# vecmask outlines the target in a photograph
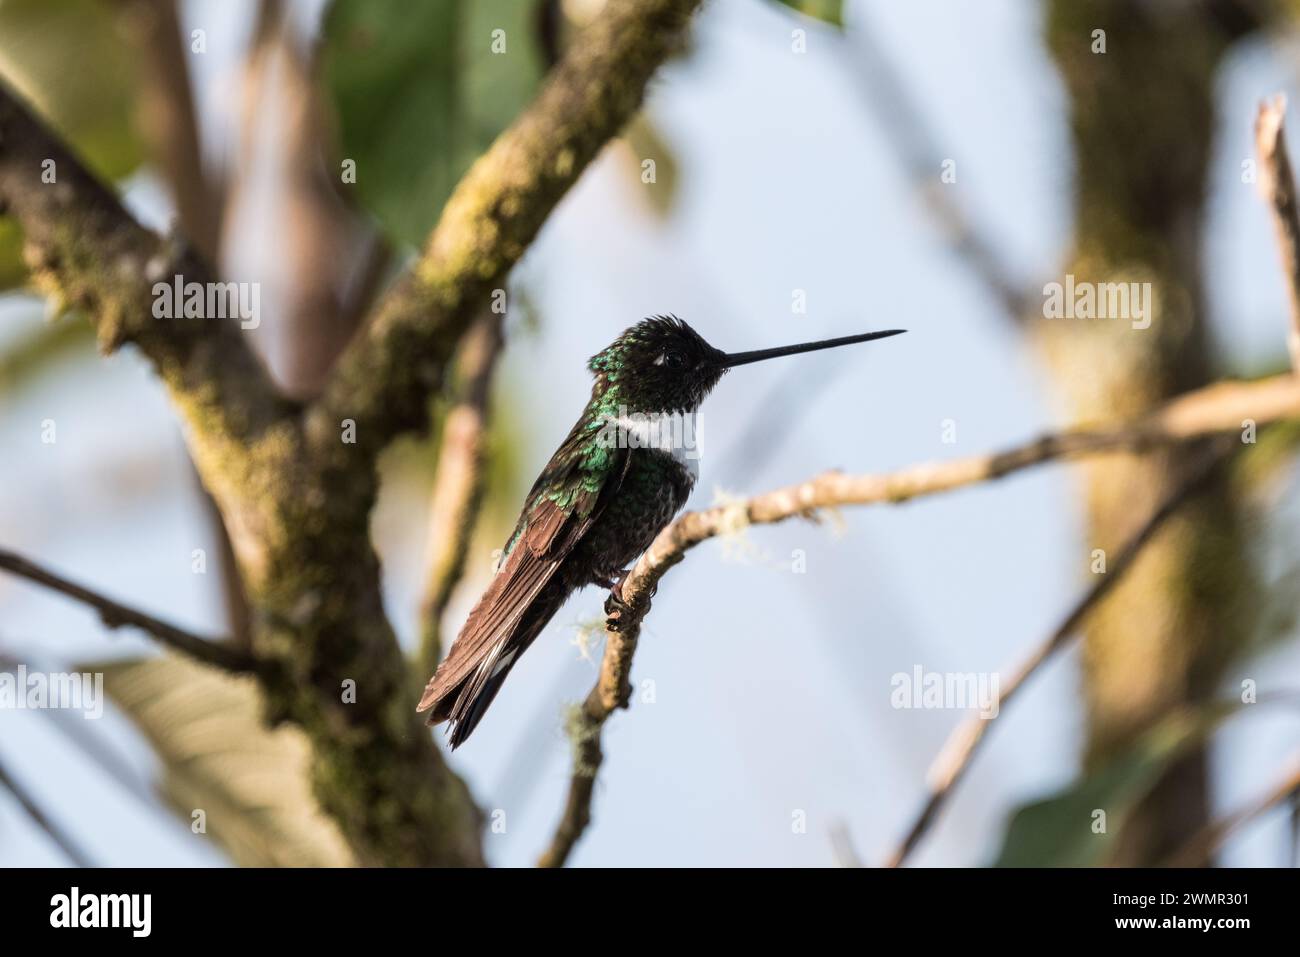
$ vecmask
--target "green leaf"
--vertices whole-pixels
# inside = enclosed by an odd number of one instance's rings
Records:
[[[95,341],[93,327],[80,316],[66,315],[52,323],[35,326],[28,333],[20,335],[0,348],[0,398],[11,394],[66,359],[80,355],[93,357]]]
[[[0,292],[21,286],[26,282],[27,270],[22,257],[22,232],[20,227],[12,217],[0,217]]]
[[[133,122],[138,85],[134,51],[118,31],[114,6],[95,0],[3,0],[0,4],[0,72],[71,145],[76,153],[100,176],[111,181],[131,173],[143,159],[144,149]]]
[[[144,149],[132,119],[138,84],[131,48],[117,32],[114,7],[99,0],[1,0],[0,5],[0,75],[39,111],[88,166],[105,180],[119,179],[133,171],[143,159]],[[0,218],[0,291],[25,284],[27,271],[21,257],[21,232],[11,219]]]
[[[678,193],[679,167],[675,154],[653,122],[642,111],[628,126],[622,135],[627,148],[623,152],[634,187],[658,216],[664,218],[671,214]],[[649,184],[644,181],[644,160],[654,160],[655,181]]]
[[[822,21],[838,28],[843,28],[843,0],[778,0],[781,4],[794,10],[805,16]]]
[[[334,0],[324,26],[323,59],[325,82],[337,114],[340,159],[356,162],[356,185],[344,184],[378,220],[390,239],[416,246],[427,236],[460,176],[524,107],[535,91],[542,71],[533,33],[533,4],[516,0],[441,0],[437,3],[377,4],[363,0]]]
[[[994,867],[1090,867],[1104,863],[1123,824],[1169,764],[1193,744],[1206,738],[1224,718],[1236,711],[1236,705],[1215,705],[1195,714],[1185,712],[1172,715],[1139,738],[1130,749],[1056,796],[1022,806],[1012,817]],[[1105,811],[1105,833],[1093,832],[1095,811]]]
[[[333,822],[320,811],[309,786],[310,747],[300,731],[286,726],[270,732],[261,721],[261,695],[252,679],[232,677],[170,654],[159,657],[85,666],[84,670],[104,673],[107,696],[127,713],[154,747],[163,766],[162,793],[187,825],[192,825],[195,810],[203,810],[207,836],[219,843],[240,866],[349,866],[354,859]]]

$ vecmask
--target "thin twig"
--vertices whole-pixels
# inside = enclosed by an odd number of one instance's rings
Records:
[[[682,515],[657,536],[623,584],[624,596],[648,595],[668,568],[680,561],[687,550],[738,525],[775,523],[796,517],[809,517],[819,510],[839,506],[906,502],[912,499],[991,481],[1049,461],[1120,452],[1141,452],[1216,435],[1239,432],[1248,421],[1258,427],[1285,419],[1300,419],[1300,387],[1289,374],[1252,382],[1223,382],[1190,392],[1140,417],[1119,424],[1080,428],[1050,434],[1001,452],[915,466],[892,473],[876,475],[848,475],[835,471],[736,503]]]
[[[1170,492],[1145,523],[1108,562],[1106,571],[1076,604],[1049,637],[1016,666],[998,696],[998,715],[1009,704],[1030,677],[1076,637],[1084,620],[1123,578],[1142,550],[1171,516],[1214,474],[1215,468],[1224,456],[1224,445],[1208,456],[1187,479]],[[901,866],[937,818],[938,813],[968,768],[992,721],[976,713],[965,719],[951,734],[932,765],[928,776],[930,792],[903,839],[886,860],[887,867]]]
[[[22,226],[25,252],[36,287],[83,311],[93,322],[101,349],[108,353],[131,341],[150,359],[192,430],[191,445],[209,442],[224,455],[276,425],[297,411],[277,393],[238,322],[159,321],[154,315],[153,282],[178,277],[201,285],[211,280],[214,272],[188,244],[176,237],[161,237],[143,228],[124,208],[114,192],[99,180],[0,78],[0,206]],[[41,184],[41,168],[47,162],[57,167],[58,189]]]
[[[1300,217],[1297,210],[1296,188],[1284,138],[1285,97],[1280,94],[1260,104],[1255,127],[1257,152],[1259,156],[1258,186],[1261,194],[1272,209],[1276,235],[1288,288],[1291,320],[1288,339],[1293,369],[1300,370]]]
[[[161,643],[189,655],[199,661],[233,673],[251,673],[258,670],[256,660],[250,655],[237,650],[227,642],[205,638],[124,605],[66,579],[10,551],[0,549],[0,569],[29,580],[95,608],[106,627],[114,629],[129,625],[148,633]]]
[[[130,0],[123,4],[124,20],[139,52],[142,70],[140,124],[156,163],[169,187],[182,234],[191,240],[208,263],[219,263],[224,184],[203,161],[201,126],[195,104],[187,45],[182,37],[177,0]],[[222,599],[226,610],[233,645],[246,649],[251,647],[252,615],[222,512],[191,462],[202,511],[216,541]]]
[[[0,759],[0,787],[9,791],[27,815],[63,852],[76,867],[86,868],[94,866],[88,857],[71,836],[45,814],[33,797],[7,769],[2,759]]]
[[[851,476],[835,471],[733,504],[684,514],[662,531],[633,567],[621,588],[629,610],[620,620],[619,630],[608,632],[600,678],[575,716],[570,731],[575,743],[575,767],[566,804],[550,846],[538,863],[543,866],[561,866],[588,824],[595,775],[602,759],[599,735],[614,707],[625,706],[630,692],[630,665],[651,597],[663,575],[699,543],[744,525],[777,523],[795,517],[812,517],[819,510],[838,506],[895,503],[991,481],[1045,462],[1124,451],[1139,452],[1222,434],[1239,432],[1248,421],[1259,427],[1279,420],[1300,418],[1300,384],[1289,374],[1253,382],[1221,382],[1186,394],[1138,418],[1119,424],[1082,428],[1051,434],[1000,453],[922,465],[889,474]]]
[[[1247,823],[1273,808],[1300,795],[1300,754],[1290,764],[1288,770],[1267,792],[1248,804],[1218,820],[1208,823],[1198,831],[1178,850],[1163,862],[1163,866],[1178,867],[1199,867],[1204,865],[1231,834]]]
[[[983,235],[955,199],[956,184],[941,181],[942,163],[950,158],[938,144],[939,140],[926,125],[924,103],[912,93],[882,45],[876,43],[869,28],[848,32],[839,46],[844,66],[855,73],[855,87],[885,129],[884,141],[891,145],[943,236],[956,255],[965,262],[998,303],[1005,317],[1016,325],[1024,319],[1029,301],[1029,288],[1017,278],[988,236]]]
[[[643,596],[640,616],[634,616],[625,629],[608,633],[599,677],[584,702],[571,713],[567,729],[573,749],[573,771],[565,806],[550,845],[537,862],[539,867],[561,867],[590,822],[590,812],[596,777],[603,759],[601,736],[604,723],[616,708],[629,706],[631,688],[628,677],[640,630],[640,623],[649,606],[649,598]]]
[[[140,777],[116,748],[110,745],[104,736],[92,730],[96,722],[86,720],[82,714],[61,708],[45,708],[35,712],[47,718],[50,725],[67,738],[79,751],[84,759],[98,767],[119,787],[144,804],[151,806],[155,804],[154,789]],[[25,664],[28,669],[48,672],[60,670],[50,662],[45,662],[23,648],[21,660],[0,648],[0,672],[11,672],[16,676],[18,667]]]
[[[853,843],[852,836],[847,824],[843,821],[837,821],[831,827],[829,835],[833,858],[836,866],[843,868],[857,869],[863,867],[861,859]]]
[[[142,75],[139,123],[171,191],[182,229],[209,263],[218,261],[222,213],[219,189],[205,168],[201,145],[202,139],[190,76],[188,48],[182,37],[178,14],[178,0],[132,0],[124,5],[125,22],[134,39]]]
[[[488,312],[468,333],[457,364],[463,380],[458,400],[444,420],[430,515],[432,554],[422,612],[422,639],[417,670],[425,679],[436,668],[441,654],[441,624],[446,608],[465,568],[470,542],[478,518],[486,484],[488,407],[493,373],[504,342],[502,315]]]

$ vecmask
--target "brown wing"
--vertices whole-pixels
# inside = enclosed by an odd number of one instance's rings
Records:
[[[470,615],[447,656],[428,684],[417,708],[420,712],[435,706],[464,683],[452,702],[446,702],[430,717],[437,722],[475,697],[491,677],[503,656],[512,653],[512,641],[531,606],[622,482],[628,459],[626,450],[617,450],[622,456],[613,469],[602,470],[611,477],[598,486],[576,468],[572,477],[576,491],[567,508],[563,508],[552,498],[541,496],[530,510],[521,536]]]

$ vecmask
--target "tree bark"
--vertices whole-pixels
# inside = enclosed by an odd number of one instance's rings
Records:
[[[1206,384],[1212,374],[1201,278],[1206,175],[1214,127],[1214,80],[1221,57],[1234,37],[1254,24],[1247,6],[1207,1],[1184,10],[1118,0],[1095,4],[1056,0],[1049,7],[1046,33],[1069,95],[1076,164],[1076,242],[1066,269],[1079,282],[1149,282],[1153,291],[1151,326],[1143,330],[1122,319],[1033,319],[1045,357],[1073,414],[1086,420],[1136,416],[1171,396]],[[1087,628],[1083,664],[1088,738],[1085,764],[1098,766],[1171,708],[1206,700],[1250,633],[1252,579],[1240,518],[1221,480],[1165,529]],[[1143,458],[1092,463],[1086,468],[1087,549],[1113,549],[1182,476],[1198,449],[1192,444]],[[1161,859],[1205,824],[1209,811],[1206,753],[1199,747],[1168,770],[1122,833],[1116,863],[1141,866]],[[1104,30],[1105,52],[1095,52],[1096,30]]]

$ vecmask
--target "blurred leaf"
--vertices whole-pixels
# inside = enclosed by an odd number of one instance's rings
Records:
[[[111,180],[126,176],[140,164],[145,151],[132,123],[137,84],[133,51],[118,31],[113,5],[98,0],[3,0],[0,4],[0,72],[72,146],[82,159],[103,178]]]
[[[794,10],[808,17],[819,20],[839,28],[843,28],[843,0],[778,0],[781,4]]]
[[[127,175],[141,163],[144,153],[132,117],[137,83],[131,49],[117,34],[113,7],[98,0],[0,0],[0,75],[13,86],[100,176],[111,181]],[[0,217],[0,291],[24,284],[27,271],[21,258],[21,234],[14,221]]]
[[[1197,714],[1183,712],[1171,716],[1140,737],[1133,746],[1100,769],[1086,775],[1072,787],[1050,798],[1022,806],[1012,817],[994,867],[1079,867],[1101,865],[1131,812],[1156,783],[1165,768],[1189,746],[1209,735],[1223,719],[1237,710],[1235,705],[1214,705]],[[1094,812],[1100,809],[1106,813],[1106,833],[1093,833]]]
[[[0,347],[0,396],[12,393],[39,377],[59,362],[77,355],[93,355],[95,340],[91,324],[74,315],[67,315],[50,324],[34,327],[31,331]]]
[[[642,112],[637,115],[624,132],[623,138],[628,148],[624,153],[630,160],[630,173],[636,188],[645,199],[652,210],[661,217],[667,217],[671,212],[678,192],[679,166],[674,153],[651,120]],[[643,162],[648,159],[654,161],[655,180],[652,184],[643,182]]]
[[[308,784],[309,747],[301,732],[285,726],[269,732],[262,723],[260,694],[251,679],[233,678],[170,654],[161,657],[85,666],[85,670],[104,672],[107,696],[129,715],[153,746],[163,765],[162,793],[188,825],[195,808],[205,811],[207,832],[240,866],[349,866],[352,862],[351,853],[332,822],[320,812]]]
[[[1246,447],[1243,453],[1233,459],[1233,478],[1240,486],[1241,493],[1269,500],[1276,499],[1293,471],[1296,456],[1300,449],[1300,421],[1280,421],[1259,430],[1254,444]]]
[[[409,245],[419,245],[431,229],[459,177],[532,98],[542,71],[533,31],[533,3],[516,0],[453,0],[416,4],[377,4],[359,0],[335,0],[325,20],[323,50],[324,77],[338,117],[341,158],[356,161],[355,189],[362,204],[377,217],[390,238]],[[503,30],[504,52],[493,52],[494,31]]]
[[[26,282],[27,270],[22,258],[22,230],[12,217],[0,217],[0,292],[18,287]]]

